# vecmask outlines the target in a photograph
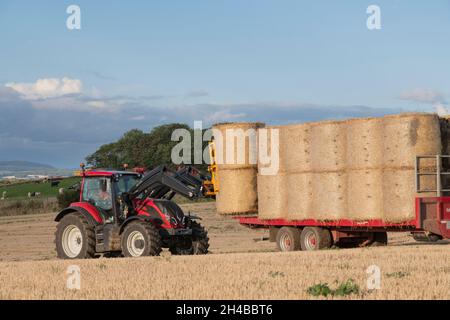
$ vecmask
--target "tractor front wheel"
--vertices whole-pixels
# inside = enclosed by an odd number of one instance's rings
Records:
[[[207,232],[205,228],[200,224],[194,221],[191,222],[192,232],[192,239],[190,239],[184,243],[178,243],[173,246],[169,248],[170,252],[174,255],[202,255],[208,253],[209,244],[209,240]]]
[[[161,238],[159,233],[155,226],[149,222],[139,221],[133,221],[126,226],[121,238],[122,253],[126,257],[158,256],[162,249]]]
[[[74,212],[63,217],[58,223],[55,235],[55,241],[57,256],[62,259],[84,259],[93,258],[95,254],[95,232],[92,226],[88,222],[86,218],[81,214],[77,212]]]

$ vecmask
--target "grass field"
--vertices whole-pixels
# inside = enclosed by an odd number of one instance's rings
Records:
[[[7,199],[11,200],[20,199],[24,199],[28,198],[28,192],[40,192],[42,197],[57,197],[59,188],[67,188],[71,186],[80,181],[80,177],[69,177],[71,178],[62,179],[58,187],[51,187],[51,184],[48,182],[34,183],[36,182],[26,182],[9,185],[0,186],[0,197],[4,191],[8,192],[7,193]]]
[[[211,254],[204,256],[173,256],[164,251],[162,256],[137,259],[124,258],[63,261],[56,259],[53,244],[54,214],[31,215],[16,217],[0,217],[0,299],[7,299],[169,299],[369,299],[450,299],[450,245],[448,241],[431,244],[417,243],[404,233],[389,233],[390,246],[305,252],[283,253],[275,252],[275,244],[260,240],[268,235],[266,231],[250,230],[241,226],[233,219],[215,214],[214,202],[183,204],[183,209],[201,216],[210,236]],[[67,269],[68,265],[78,265],[81,273],[81,290],[69,290],[66,285],[68,278]],[[369,290],[366,285],[369,275],[365,272],[371,264],[380,267],[381,279],[379,290]],[[313,289],[328,287],[334,291],[351,279],[352,287],[346,286],[343,295],[313,296]]]

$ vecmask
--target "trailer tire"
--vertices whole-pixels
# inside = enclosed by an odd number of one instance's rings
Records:
[[[305,251],[310,251],[323,249],[332,247],[333,242],[331,233],[328,229],[317,227],[305,227],[302,232],[300,239],[301,249]]]
[[[375,232],[373,235],[373,241],[371,245],[372,246],[376,247],[377,246],[387,246],[388,243],[388,239],[387,232]]]
[[[298,228],[292,227],[282,227],[282,228],[278,230],[276,237],[277,248],[278,250],[283,252],[296,251],[301,250],[300,241],[300,231]]]

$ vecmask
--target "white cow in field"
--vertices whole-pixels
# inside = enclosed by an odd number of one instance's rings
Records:
[[[60,188],[59,191],[58,191],[60,195],[64,194],[64,188]]]
[[[41,192],[35,192],[35,197],[40,197],[41,196]]]
[[[3,191],[2,196],[0,199],[1,200],[5,200],[6,199],[7,191]]]

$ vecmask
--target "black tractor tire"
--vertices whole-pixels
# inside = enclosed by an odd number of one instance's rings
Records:
[[[84,215],[78,212],[73,212],[65,216],[58,222],[55,234],[55,242],[57,257],[61,259],[87,259],[94,258],[95,254],[95,246],[96,244],[94,227],[89,223]],[[69,245],[69,243],[73,243],[73,239],[78,245]]]
[[[301,235],[300,229],[293,227],[283,227],[278,230],[276,237],[277,250],[284,252],[296,251],[301,250],[300,241],[300,233]]]
[[[133,221],[126,225],[121,237],[121,241],[122,253],[124,257],[134,257],[157,256],[161,253],[162,249],[161,237],[158,230],[151,222],[141,221]]]
[[[387,232],[375,232],[373,235],[373,241],[371,244],[371,246],[377,247],[378,246],[387,246],[388,242],[388,239]]]
[[[170,252],[174,255],[203,255],[208,253],[209,245],[209,241],[208,234],[205,228],[199,223],[195,221],[191,222],[192,233],[192,237],[191,241],[187,241],[184,245],[180,244],[175,245],[169,248]]]
[[[301,249],[305,251],[311,251],[325,249],[330,248],[333,244],[333,239],[331,233],[328,229],[317,227],[306,227],[301,231],[300,241]]]

